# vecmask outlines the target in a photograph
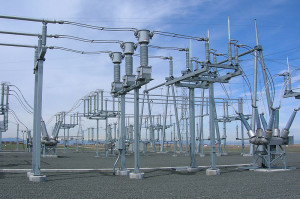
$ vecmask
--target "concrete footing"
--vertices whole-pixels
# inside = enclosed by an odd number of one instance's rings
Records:
[[[213,175],[220,175],[220,169],[216,169],[208,168],[206,171],[206,175],[208,176]]]
[[[172,157],[177,157],[177,155],[175,154],[173,154]]]
[[[264,168],[260,168],[258,169],[254,169],[251,171],[262,172],[278,172],[289,171],[292,170],[288,168],[286,169],[272,169]]]
[[[205,155],[204,154],[200,154],[200,157],[205,157]]]
[[[227,156],[228,154],[229,153],[224,153],[226,152],[222,153],[222,156]]]
[[[244,157],[250,157],[254,155],[251,154],[243,154]]]
[[[58,155],[41,155],[42,158],[58,158]]]
[[[216,153],[216,157],[217,156],[219,157],[223,155],[220,153]]]
[[[130,170],[116,170],[116,174],[114,175],[124,176],[128,176],[130,172]]]
[[[129,176],[130,179],[143,179],[144,177],[144,173],[130,173]]]
[[[29,181],[34,182],[42,182],[46,181],[46,175],[35,175],[32,173],[28,172],[27,175],[29,179]]]

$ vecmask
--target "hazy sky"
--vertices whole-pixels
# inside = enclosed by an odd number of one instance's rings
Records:
[[[208,28],[210,32],[210,47],[221,53],[227,53],[227,18],[230,17],[231,23],[231,38],[251,47],[255,47],[254,19],[257,19],[259,38],[265,57],[265,62],[272,76],[287,70],[286,57],[289,56],[291,70],[299,68],[300,48],[299,1],[277,0],[272,1],[264,0],[159,0],[154,1],[140,0],[109,0],[54,0],[50,1],[40,0],[32,0],[22,1],[14,0],[6,1],[2,0],[0,10],[1,15],[73,21],[106,27],[132,27],[140,29],[158,30],[202,37],[207,36]],[[57,112],[69,110],[76,101],[88,93],[97,89],[103,89],[110,92],[110,85],[113,80],[113,65],[107,54],[95,55],[82,55],[56,50],[48,50],[44,67],[43,100],[43,117],[46,121]],[[0,81],[8,82],[19,87],[28,101],[33,105],[33,89],[34,85],[33,64],[34,49],[0,46]],[[93,30],[68,25],[48,24],[48,34],[61,34],[93,39],[133,41],[137,41],[132,32],[112,32]],[[86,51],[108,50],[113,51],[121,51],[119,44],[93,44],[63,39],[53,39],[49,38],[46,46],[59,46]],[[33,33],[41,33],[42,23],[0,19],[0,31],[9,31]],[[168,74],[168,61],[150,58],[149,63],[152,67],[154,79],[148,87],[161,83]],[[149,55],[174,56],[174,73],[177,77],[185,67],[185,55],[181,52],[149,49]],[[187,47],[191,44],[189,40],[154,35],[151,44],[161,46]],[[236,77],[226,86],[232,98],[244,97],[249,90],[241,77]],[[282,103],[280,124],[282,129],[293,109],[299,107],[299,100],[291,99],[284,99]],[[37,38],[0,34],[0,43],[11,43],[37,45]],[[10,107],[28,127],[32,128],[32,116],[24,111],[12,95],[9,102]],[[241,64],[251,83],[253,78],[253,56],[246,56]],[[202,42],[192,41],[192,56],[204,60],[204,46]],[[276,91],[275,104],[279,103],[283,80],[282,76],[274,78]],[[9,120],[12,121],[7,132],[3,133],[3,137],[14,137],[16,132],[13,118],[10,114]],[[299,115],[292,127],[292,132],[299,140],[300,136],[296,130],[300,128],[299,122]],[[300,88],[299,80],[300,76],[298,71],[293,79],[293,88]],[[216,97],[227,97],[220,87],[216,86]],[[234,139],[236,123],[232,123],[232,130],[228,131],[229,138]],[[262,75],[260,73],[258,90],[262,92],[263,86]],[[139,59],[134,58],[134,72],[139,64]],[[259,101],[260,111],[266,110]],[[244,107],[246,111],[250,109],[249,104]],[[200,90],[196,90],[196,95],[200,96]],[[124,62],[121,70],[124,75]],[[77,111],[82,112],[82,106]],[[73,135],[78,131],[73,130]],[[85,128],[90,127],[86,123]],[[160,90],[156,92],[166,92]],[[247,99],[251,98],[248,94]]]

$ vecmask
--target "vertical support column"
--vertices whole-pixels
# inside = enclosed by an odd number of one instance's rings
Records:
[[[195,111],[194,100],[195,102],[194,95],[194,88],[189,88],[189,120],[190,126],[189,124],[190,130],[190,153],[191,161],[190,168],[187,170],[192,171],[196,171],[198,170],[196,166],[196,159],[195,146],[196,148],[195,141]]]
[[[244,136],[244,126],[242,122],[242,120],[240,124],[241,128],[241,132],[242,146],[242,155],[245,155],[245,151]],[[238,112],[242,114],[243,114],[243,99],[241,98],[239,99],[238,100]]]
[[[33,141],[32,164],[32,170],[26,175],[28,176],[30,181],[41,182],[46,180],[46,176],[41,174],[40,168],[40,164],[41,142],[41,124],[42,102],[42,97],[43,75],[43,68],[44,56],[46,52],[45,45],[46,47],[46,40],[47,28],[46,23],[43,23],[42,32],[42,37],[39,38],[38,49],[37,53],[39,53],[37,59],[38,63],[38,67],[35,71],[35,85],[34,108],[34,121],[33,128],[34,132]]]
[[[99,119],[97,119],[96,122],[97,126],[96,133],[96,143],[97,141],[96,146],[96,156],[94,157],[99,157]]]
[[[16,151],[20,150],[19,149],[19,124],[17,124],[17,131],[16,144]]]
[[[205,91],[202,87],[201,92],[201,97],[200,114],[200,119],[199,123],[200,129],[200,133],[199,137],[200,141],[200,157],[204,157],[205,156],[204,149],[204,134],[203,129],[204,123],[203,125],[204,112],[203,114],[204,106],[204,93]]]
[[[218,175],[220,174],[220,170],[216,168],[216,159],[215,140],[215,119],[214,112],[215,114],[214,107],[214,88],[213,83],[210,83],[209,86],[209,125],[210,139],[211,155],[210,153],[211,159],[211,166],[210,168],[206,170],[206,175]]]
[[[180,152],[184,151],[183,150],[181,138],[180,127],[180,122],[178,117],[178,113],[176,100],[175,91],[175,87],[174,85],[170,85],[172,86],[172,90],[173,100],[174,108],[176,123],[177,132],[177,136],[179,143],[180,148]],[[175,134],[175,131],[174,132]]]
[[[167,86],[166,97],[166,102],[164,111],[164,115],[163,120],[164,118],[163,125],[161,140],[161,145],[160,152],[163,152],[164,150],[165,134],[166,128],[167,112],[168,107],[169,91],[169,86]]]
[[[223,125],[223,136],[224,142],[223,140],[224,144],[224,153],[221,155],[228,155],[227,150],[227,145],[226,141],[227,137],[226,120],[228,116],[228,101],[224,101],[223,103],[224,109]]]
[[[140,141],[139,122],[139,88],[135,88],[134,91],[134,172],[129,174],[129,177],[135,179],[143,179],[144,177],[144,173],[141,173],[140,170],[140,162],[139,149]]]

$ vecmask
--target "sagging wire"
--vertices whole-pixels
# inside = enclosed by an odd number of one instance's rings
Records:
[[[16,94],[17,95],[12,94],[8,94],[14,96],[18,101],[25,111],[30,114],[33,114],[33,112],[27,108],[24,104],[20,99],[18,95],[14,90],[10,90],[10,91],[14,91]]]
[[[138,29],[129,27],[119,28],[115,28],[103,27],[92,25],[76,22],[68,21],[64,21],[63,24],[73,25],[76,26],[92,29],[104,31],[138,31],[136,30]]]
[[[20,93],[23,99],[28,106],[32,109],[33,109],[33,108],[28,102],[21,91],[17,86],[13,85],[10,85],[8,86],[12,86],[16,88]]]
[[[9,112],[11,112],[16,121],[17,121],[21,124],[28,130],[28,128],[18,117],[15,112],[11,109],[9,109]]]
[[[54,49],[66,51],[80,54],[100,54],[107,53],[111,53],[111,51],[89,51],[91,52],[85,51],[81,51],[67,48],[63,47],[55,46],[51,46],[47,48],[52,50]]]
[[[153,31],[154,34],[158,34],[159,35],[173,37],[185,39],[200,41],[205,41],[206,39],[204,38],[192,36],[185,35],[176,33],[161,31]]]

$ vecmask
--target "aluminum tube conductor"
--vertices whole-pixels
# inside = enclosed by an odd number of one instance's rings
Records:
[[[289,134],[289,130],[293,122],[297,112],[299,109],[300,108],[296,109],[295,109],[291,115],[285,127],[282,131],[281,133],[281,137],[285,139],[287,138]]]

